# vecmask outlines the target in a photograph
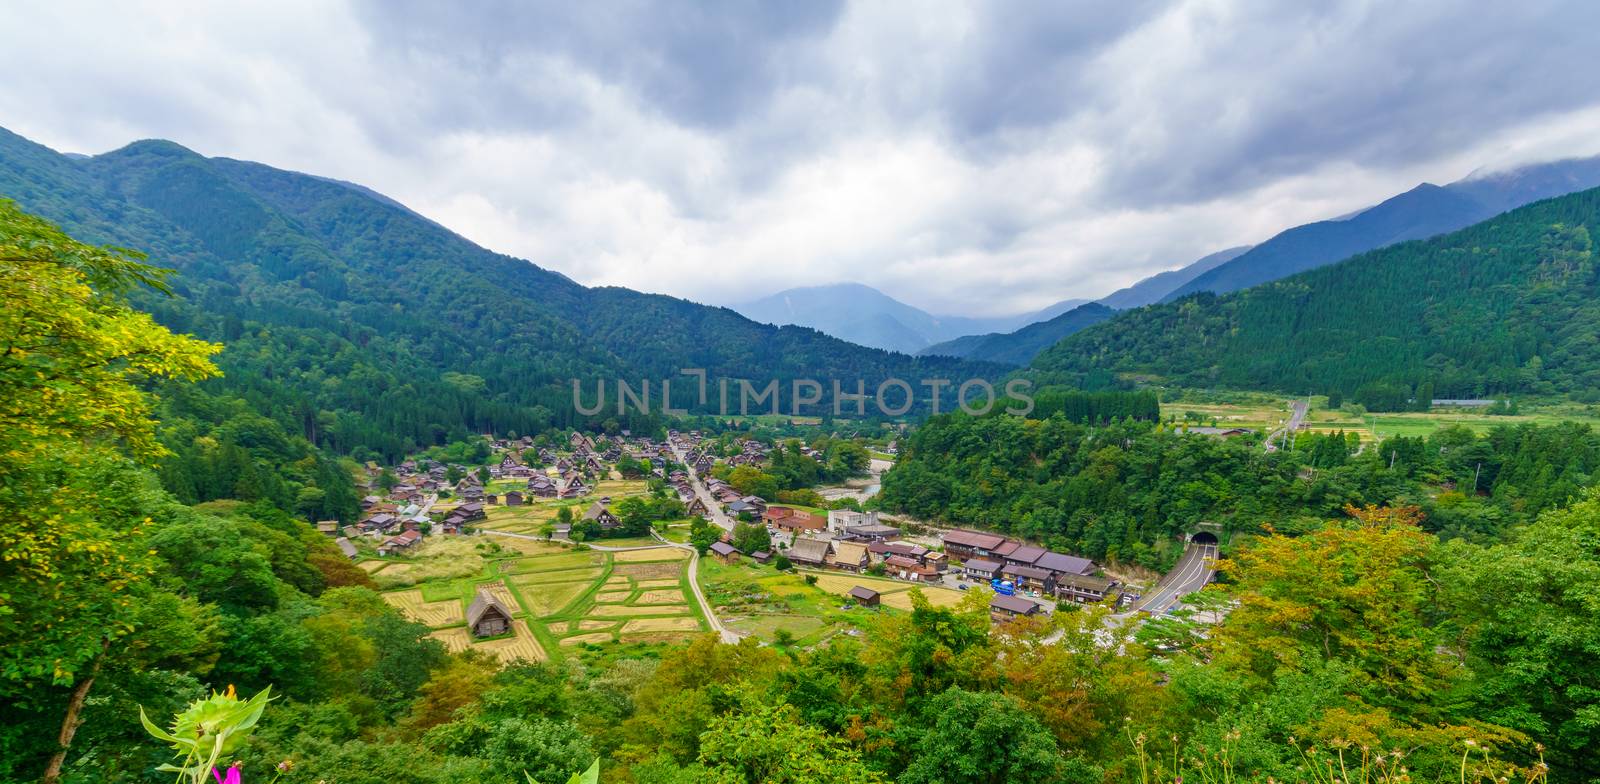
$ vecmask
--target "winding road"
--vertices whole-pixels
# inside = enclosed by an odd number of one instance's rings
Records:
[[[1268,436],[1265,441],[1265,452],[1276,452],[1279,448],[1275,442],[1300,428],[1308,412],[1309,400],[1297,400],[1291,403],[1291,416],[1283,427],[1273,431]]]

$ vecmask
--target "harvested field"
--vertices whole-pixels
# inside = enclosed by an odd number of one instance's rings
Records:
[[[678,579],[651,579],[637,581],[637,587],[648,590],[652,589],[667,588],[677,588],[680,584]]]
[[[650,549],[621,551],[612,554],[614,559],[617,563],[627,563],[673,561],[681,561],[688,557],[687,551],[675,548],[664,547]]]
[[[584,569],[567,569],[558,571],[523,573],[513,575],[510,579],[519,586],[526,584],[549,583],[559,583],[585,581],[591,581],[598,577],[601,573],[600,569],[586,568]]]
[[[620,563],[615,566],[613,572],[614,574],[643,580],[648,579],[660,579],[670,577],[676,577],[682,569],[681,562]]]
[[[607,630],[615,628],[617,622],[609,620],[580,620],[573,623],[573,630],[590,631],[605,629]]]
[[[622,605],[598,605],[592,608],[587,615],[592,617],[664,616],[686,614],[689,610],[688,605],[666,605],[647,607],[638,607]]]
[[[622,635],[620,641],[626,643],[652,643],[675,644],[684,642],[693,639],[697,634],[686,632],[647,632]]]
[[[550,583],[528,583],[513,577],[512,582],[524,598],[524,609],[537,618],[552,615],[564,608],[589,587],[590,582]]]
[[[382,594],[383,599],[409,617],[431,627],[446,626],[464,622],[464,612],[460,602],[455,600],[424,602],[421,590],[409,590]]]
[[[470,635],[466,627],[454,627],[431,632],[428,636],[443,643],[449,652],[458,653],[464,651],[470,646]]]
[[[477,588],[486,592],[514,611],[523,610],[520,604],[512,593],[507,587],[503,581],[495,581],[490,583],[478,584]]]
[[[677,589],[666,590],[653,590],[645,592],[633,603],[639,605],[651,605],[680,604],[685,601],[682,591]]]
[[[385,561],[372,560],[368,560],[357,563],[357,566],[370,574],[381,570],[390,565],[390,563]]]
[[[923,592],[933,606],[938,607],[951,607],[960,603],[965,594],[949,589],[922,587]],[[880,599],[883,605],[903,610],[912,610],[910,590],[889,594],[881,594]]]
[[[603,584],[602,588],[606,590],[612,590],[631,589],[633,584],[632,580],[625,576],[616,576],[614,575]]]
[[[625,635],[631,633],[678,631],[697,631],[701,629],[698,619],[690,617],[677,617],[675,618],[659,618],[632,620],[622,626],[621,633]]]
[[[631,589],[622,591],[611,591],[599,593],[595,597],[596,602],[605,603],[620,603],[625,602],[632,593]]]
[[[531,633],[525,621],[519,619],[513,622],[515,637],[484,642],[473,642],[473,646],[500,659],[504,664],[520,660],[533,661],[542,661],[546,656]]]
[[[610,632],[600,632],[596,633],[582,634],[561,639],[559,644],[564,647],[581,645],[588,643],[607,643],[612,641],[614,635]]]

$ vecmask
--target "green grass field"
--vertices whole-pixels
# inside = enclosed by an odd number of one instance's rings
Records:
[[[1366,442],[1395,436],[1425,436],[1442,427],[1461,425],[1481,433],[1498,426],[1531,423],[1546,425],[1566,421],[1578,421],[1600,427],[1600,407],[1564,402],[1519,402],[1522,413],[1515,416],[1490,416],[1477,409],[1441,408],[1428,412],[1398,413],[1358,413],[1347,410],[1328,410],[1326,397],[1313,396],[1306,422],[1309,432],[1355,432]],[[1237,402],[1179,402],[1162,404],[1163,419],[1176,416],[1181,422],[1190,411],[1200,416],[1202,424],[1209,425],[1214,418],[1218,425],[1250,428],[1264,433],[1280,427],[1288,418],[1291,398],[1242,393]]]

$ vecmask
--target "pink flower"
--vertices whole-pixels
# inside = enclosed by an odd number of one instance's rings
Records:
[[[213,767],[212,773],[218,784],[242,784],[242,776],[239,764],[229,766],[226,778]]]

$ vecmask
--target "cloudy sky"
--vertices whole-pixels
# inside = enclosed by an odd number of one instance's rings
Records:
[[[386,193],[487,247],[529,259],[589,284],[616,284],[716,303],[745,300],[785,287],[854,279],[936,313],[994,315],[1036,308],[1067,297],[1093,297],[1226,246],[1259,241],[1286,227],[1355,210],[1424,181],[1449,182],[1476,169],[1600,152],[1600,2],[1295,2],[1223,0],[939,4],[932,2],[669,2],[441,3],[435,2],[107,3],[91,6],[48,0],[0,4],[0,125],[62,151],[97,153],[149,136],[172,139],[207,155],[234,157],[359,182]]]

